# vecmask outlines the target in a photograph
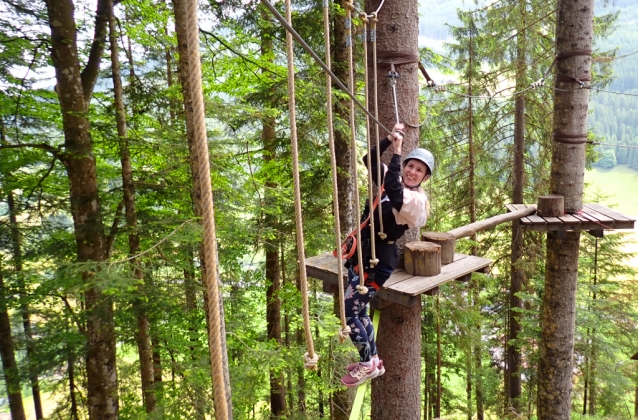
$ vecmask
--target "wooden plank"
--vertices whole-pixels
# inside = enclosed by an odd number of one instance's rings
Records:
[[[384,287],[390,287],[390,286],[403,281],[409,278],[413,277],[414,276],[408,273],[404,270],[400,270],[393,272],[393,273],[388,280],[384,283]]]
[[[532,223],[529,219],[528,217],[522,217],[523,218],[519,219],[521,224],[522,225],[531,225]]]
[[[484,258],[472,256],[469,256],[456,262],[443,266],[440,274],[436,276],[424,277],[416,276],[390,287],[390,289],[405,293],[412,295],[417,295],[447,282],[455,279],[488,266],[492,261]]]
[[[524,204],[511,204],[511,206],[513,206],[515,210],[520,210],[524,209],[528,207],[528,205]]]
[[[546,222],[549,225],[556,225],[560,228],[563,224],[559,217],[542,217]]]
[[[581,215],[592,220],[596,220],[603,224],[607,225],[611,228],[615,220],[602,214],[596,211],[585,208],[581,211]]]
[[[403,305],[404,306],[410,307],[414,305],[418,302],[420,302],[420,296],[416,295],[411,295],[391,290],[384,288],[378,290],[375,296],[379,296],[380,299]]]
[[[516,211],[516,207],[512,204],[506,204],[505,206],[509,213],[510,212]]]
[[[539,216],[535,214],[534,214],[527,216],[527,218],[532,224],[536,225],[536,224],[540,225],[544,225],[547,223],[544,219]]]
[[[593,204],[584,204],[584,207],[600,213],[609,217],[610,217],[616,221],[631,221],[635,222],[635,220],[621,214],[611,209],[605,207],[601,205],[591,203]]]
[[[565,214],[567,215],[560,216],[559,219],[563,222],[565,230],[581,230],[581,221],[571,215]]]

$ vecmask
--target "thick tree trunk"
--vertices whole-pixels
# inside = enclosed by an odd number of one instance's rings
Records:
[[[186,123],[186,129],[189,152],[189,161],[191,170],[192,184],[191,195],[193,199],[193,208],[195,216],[199,217],[203,215],[201,186],[199,175],[199,164],[195,139],[195,134],[192,92],[189,80],[190,71],[188,60],[186,25],[186,13],[184,0],[173,0],[175,19],[175,29],[177,36],[178,44],[179,66],[180,80],[182,84],[182,90]],[[232,402],[227,350],[223,303],[223,299],[219,299],[219,309],[221,350],[227,409],[229,420],[232,420]],[[217,267],[206,267],[204,263],[203,241],[199,247],[199,256],[202,273],[202,282],[206,282],[206,269],[216,269]],[[208,306],[208,294],[204,292],[204,306],[207,325],[209,321]],[[223,296],[220,283],[219,297]],[[203,289],[207,291],[207,285],[203,283]]]
[[[117,42],[117,32],[113,5],[111,4],[109,16],[109,35],[116,116],[117,129],[119,140],[119,149],[121,165],[123,192],[128,233],[129,255],[134,256],[140,252],[140,242],[137,227],[137,217],[135,203],[135,188],[133,180],[132,169],[127,134],[126,117],[124,103],[122,82],[120,73],[119,50]],[[138,348],[143,400],[146,412],[149,413],[155,410],[156,399],[153,390],[153,370],[152,351],[149,330],[149,322],[144,300],[139,299],[133,302],[133,307],[137,320],[137,330],[135,336]],[[134,277],[143,282],[144,276],[137,257],[131,260]]]
[[[32,390],[36,419],[44,419],[40,393],[39,380],[37,370],[35,366],[35,352],[32,333],[29,306],[26,302],[26,287],[22,270],[22,256],[21,237],[17,220],[17,210],[14,199],[13,192],[9,191],[7,198],[9,210],[10,225],[13,249],[13,259],[15,271],[18,278],[18,287],[21,303],[20,307],[22,316],[22,320],[25,337],[27,357],[27,362],[29,366],[29,378]]]
[[[521,328],[519,319],[522,306],[522,299],[516,295],[522,291],[524,274],[519,262],[523,254],[523,232],[518,219],[512,222],[511,251],[511,279],[509,295],[509,331],[508,338],[510,342],[507,348],[507,392],[508,408],[512,408],[518,414],[521,410],[520,399],[522,388],[520,369],[521,365],[521,356],[520,345],[511,342],[518,339]],[[525,183],[524,176],[525,126],[525,95],[517,95],[515,101],[513,163],[513,188],[512,201],[521,205],[524,201],[524,187]],[[525,31],[519,31],[517,43],[516,91],[521,90],[527,82],[526,66]],[[522,5],[519,9],[525,9]]]
[[[393,304],[383,309],[377,336],[377,345],[380,356],[388,367],[386,374],[372,382],[372,420],[382,420],[391,418],[420,419],[420,365],[421,336],[420,331],[420,304],[409,307]],[[418,2],[414,0],[387,0],[384,5],[377,24],[377,53],[390,52],[418,53]],[[401,75],[396,87],[398,112],[405,121],[418,124],[418,67],[416,63],[396,66],[396,71]],[[379,120],[390,129],[396,122],[392,88],[386,75],[389,68],[380,66],[378,73],[377,97]],[[419,130],[407,128],[402,150],[406,155],[419,145]],[[418,229],[410,229],[398,243],[402,250],[404,242],[418,240]],[[376,10],[381,2],[377,0],[366,0],[365,9],[370,12]],[[388,134],[384,130],[380,129],[380,138]]]
[[[96,170],[96,165],[89,128],[89,122],[86,116],[105,43],[106,23],[108,4],[105,0],[99,0],[97,5],[95,35],[86,66],[81,75],[76,35],[73,3],[62,0],[47,0],[48,19],[51,31],[51,44],[52,60],[55,67],[57,84],[56,88],[62,112],[65,141],[65,154],[63,158],[70,185],[70,199],[77,250],[78,262],[103,261],[109,256],[102,218]],[[116,343],[113,318],[112,299],[103,295],[101,288],[95,281],[92,272],[83,272],[83,280],[88,286],[85,295],[87,318],[87,382],[88,394],[87,403],[90,420],[115,420],[118,416],[117,372],[116,367]]]
[[[547,236],[547,258],[542,317],[538,399],[538,416],[544,420],[569,419],[571,412],[571,400],[576,291],[580,232],[567,232],[562,239],[558,234],[550,232]],[[552,163],[551,194],[563,195],[565,199],[565,211],[571,213],[581,210],[585,157],[585,144],[568,144],[554,141]],[[578,50],[592,50],[594,0],[559,0],[557,9],[556,36],[556,54],[560,55]],[[564,82],[556,78],[553,130],[558,141],[568,135],[586,135],[589,91],[572,82]],[[577,55],[556,61],[556,75],[584,78],[591,77],[591,57],[587,55]]]
[[[339,195],[339,218],[342,234],[350,232],[356,225],[353,199],[354,193],[354,183],[357,179],[352,179],[351,174],[352,161],[353,157],[348,130],[338,127],[346,127],[350,117],[349,100],[345,98],[339,99],[333,100],[333,113],[335,122],[340,120],[343,124],[335,124],[334,140],[338,171],[337,180]],[[333,16],[334,42],[332,50],[333,54],[332,65],[333,73],[342,81],[348,80],[348,57],[346,45],[346,36],[345,19],[341,16]],[[345,11],[347,0],[341,0],[340,5]],[[337,416],[334,420],[341,420]],[[339,88],[333,85],[334,90]],[[349,418],[345,414],[344,419]]]
[[[2,359],[3,372],[5,381],[11,416],[12,420],[26,420],[22,397],[20,379],[17,363],[15,357],[15,351],[14,342],[11,329],[11,323],[6,303],[9,298],[4,284],[2,268],[0,264],[0,355]]]
[[[266,305],[267,337],[281,345],[281,302],[278,295],[280,288],[279,240],[278,221],[273,208],[278,205],[274,193],[278,188],[278,184],[273,181],[274,177],[272,173],[267,173],[264,193],[265,209],[264,227],[269,234],[264,243],[266,262],[266,281],[268,286],[266,292]],[[284,414],[286,406],[283,372],[279,370],[270,370],[270,398],[271,414],[274,418]],[[263,117],[262,122],[262,144],[264,151],[265,166],[276,160],[276,122],[274,117]],[[265,29],[261,37],[261,54],[265,57],[273,53],[272,34]],[[276,107],[273,87],[265,99],[265,107]],[[269,21],[269,15],[264,11],[262,17]],[[265,27],[272,28],[272,24]]]

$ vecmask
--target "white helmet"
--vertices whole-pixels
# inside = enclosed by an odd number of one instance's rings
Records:
[[[414,159],[418,160],[425,164],[430,170],[430,175],[434,174],[433,173],[434,165],[434,158],[431,152],[425,149],[421,148],[417,148],[410,152],[403,162],[404,167],[409,160]]]

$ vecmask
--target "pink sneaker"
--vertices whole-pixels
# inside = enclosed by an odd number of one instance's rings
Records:
[[[378,369],[379,372],[377,376],[382,376],[385,372],[384,364],[382,359],[377,359],[373,358],[372,360],[374,360]],[[360,363],[352,363],[347,366],[348,373],[349,372],[350,372]]]
[[[340,380],[342,384],[348,387],[355,387],[359,385],[367,380],[375,378],[379,374],[379,370],[374,362],[370,368],[362,363],[357,363],[353,369],[346,375]]]

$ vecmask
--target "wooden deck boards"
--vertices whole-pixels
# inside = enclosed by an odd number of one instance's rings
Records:
[[[542,217],[536,214],[530,215],[520,219],[520,225],[525,229],[537,231],[601,231],[607,229],[634,229],[636,220],[598,204],[584,204],[581,212],[577,214],[568,214],[558,217]],[[511,212],[526,207],[526,204],[507,204],[506,209]]]
[[[426,277],[409,275],[405,270],[396,270],[379,291],[378,296],[383,299],[409,306],[417,302],[419,295],[434,289],[452,280],[459,279],[473,272],[486,270],[492,261],[488,259],[460,254],[455,254],[453,263],[442,266],[440,275]],[[337,277],[338,273],[337,258],[330,254],[324,254],[306,259],[306,267],[307,275],[321,280],[332,285],[338,285]],[[344,267],[344,277],[348,276]]]

